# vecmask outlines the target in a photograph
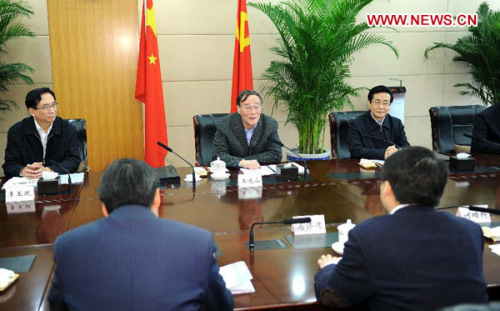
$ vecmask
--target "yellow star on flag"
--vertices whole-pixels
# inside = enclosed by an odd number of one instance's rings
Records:
[[[150,54],[152,55],[148,57],[150,66],[152,64],[156,65],[157,56],[156,58],[154,55],[155,54]]]
[[[155,16],[153,7],[150,8],[152,9],[147,9],[146,16],[146,27],[149,26],[150,26],[153,33],[156,37],[156,28],[155,24],[156,24],[155,20]]]

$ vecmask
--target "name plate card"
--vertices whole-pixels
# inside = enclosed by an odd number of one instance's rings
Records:
[[[299,218],[310,217],[312,222],[308,223],[293,224],[291,229],[294,235],[298,235],[319,234],[326,233],[325,218],[323,214],[319,215],[311,215],[295,216],[292,218]]]
[[[262,177],[260,174],[247,172],[247,173],[238,175],[238,188],[258,187],[262,187],[263,185],[262,181]]]
[[[466,207],[459,207],[457,211],[456,216],[468,219],[476,223],[491,223],[491,218],[489,213],[477,211],[472,211],[470,210]],[[474,205],[478,207],[488,208],[488,205]]]
[[[30,201],[34,201],[35,199],[35,195],[34,186],[15,186],[11,187],[7,187],[5,193],[6,203],[17,202]]]

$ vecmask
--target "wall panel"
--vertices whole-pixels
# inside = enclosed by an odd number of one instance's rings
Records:
[[[52,66],[53,85],[58,99],[61,104],[60,115],[65,118],[83,118],[87,119],[89,166],[95,170],[102,170],[114,159],[124,157],[143,158],[143,133],[141,104],[134,97],[135,82],[138,48],[138,15],[137,0],[47,0]]]

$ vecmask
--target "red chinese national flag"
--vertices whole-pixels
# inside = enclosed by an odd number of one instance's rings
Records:
[[[158,141],[168,145],[167,136],[167,132],[162,85],[161,74],[155,23],[153,4],[153,0],[147,0],[147,6],[143,6],[139,54],[135,96],[137,99],[145,104],[145,161],[152,167],[163,167],[166,154],[167,151],[157,145]]]
[[[231,106],[231,112],[235,112],[237,110],[236,99],[240,92],[246,89],[253,89],[253,81],[251,59],[250,43],[248,22],[247,7],[246,0],[238,0],[238,4],[236,28],[236,34],[234,54],[232,87]]]

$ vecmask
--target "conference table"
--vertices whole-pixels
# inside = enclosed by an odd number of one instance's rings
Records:
[[[237,170],[231,170],[231,179],[224,181],[214,181],[209,178],[202,179],[193,190],[192,184],[183,182],[179,185],[166,185],[161,187],[162,203],[160,209],[160,217],[181,221],[204,228],[212,232],[218,248],[217,257],[220,266],[244,260],[252,275],[255,293],[234,296],[236,310],[263,310],[267,309],[318,310],[323,309],[316,301],[314,293],[314,275],[318,269],[316,261],[323,254],[335,254],[330,246],[325,243],[325,236],[335,236],[338,226],[350,218],[355,225],[374,216],[386,214],[379,198],[379,169],[363,170],[355,159],[308,161],[309,176],[295,181],[281,181],[275,176],[263,177],[263,186],[258,188],[237,189]],[[0,310],[48,310],[47,296],[54,267],[53,257],[53,244],[58,236],[67,231],[103,217],[97,191],[102,172],[87,172],[83,184],[75,185],[72,193],[36,197],[34,212],[14,213],[4,201],[0,205],[0,259],[29,255],[36,255],[29,272],[20,272],[20,278],[0,295]],[[458,206],[484,204],[493,209],[500,209],[500,156],[486,155],[476,155],[476,170],[472,172],[451,172],[439,208],[448,213],[456,213]],[[249,229],[254,222],[267,221],[277,221],[303,215],[324,215],[327,234],[304,237],[293,236],[289,225],[260,225],[255,227],[255,238],[257,242],[278,240],[283,248],[248,251],[244,244],[249,238]],[[500,257],[491,252],[488,246],[493,241],[486,240],[484,252],[484,276],[491,290],[500,285]],[[177,168],[181,177],[191,172],[189,168]],[[491,215],[492,223],[500,222],[500,216]],[[68,193],[66,186],[60,186],[61,193]]]

